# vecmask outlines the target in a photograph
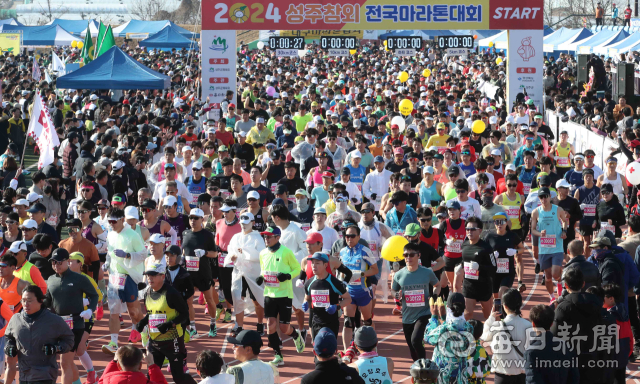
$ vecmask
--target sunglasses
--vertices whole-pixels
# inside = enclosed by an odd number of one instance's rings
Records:
[[[591,155],[587,155],[586,158],[595,158],[595,156]]]
[[[370,209],[365,209],[360,211],[363,213],[369,213],[374,212]]]
[[[517,186],[517,184],[507,184],[508,187],[512,188],[516,188]]]
[[[419,221],[422,222],[430,222],[432,221],[432,217],[425,217],[423,218],[419,218]]]
[[[109,209],[105,206],[98,206],[97,209],[100,210],[104,210]]]
[[[258,200],[254,198],[250,198],[246,200],[249,202],[254,202],[258,201]]]
[[[57,265],[61,265],[67,260],[59,261],[52,260],[52,262],[51,260],[52,264]]]
[[[193,221],[200,219],[201,219],[201,217],[195,216],[189,216],[189,220],[195,220]]]
[[[539,199],[545,199],[551,197],[548,195],[539,195],[539,197],[538,195]]]
[[[506,224],[506,220],[496,220],[495,219],[494,224],[499,226],[504,225]]]
[[[469,232],[472,232],[477,230],[480,228],[474,227],[466,227],[465,230]]]
[[[355,234],[345,234],[344,237],[347,238],[353,239],[354,238],[358,235]]]
[[[9,265],[5,263],[0,263],[0,268],[5,268],[9,267]]]
[[[413,252],[415,253],[403,253],[403,257],[406,258],[412,257],[416,257],[420,254]]]
[[[78,210],[78,214],[85,214],[89,212],[88,210]]]
[[[141,210],[145,213],[148,213],[153,211],[153,209],[149,208],[144,208]]]
[[[115,224],[120,220],[108,220],[108,223],[111,224]]]
[[[217,187],[209,187],[208,190],[215,191],[217,191],[221,188]]]
[[[262,236],[264,240],[265,238],[265,240],[268,239],[275,237],[274,235],[264,235]]]
[[[456,194],[461,194],[469,191],[466,190],[458,189],[456,190]]]
[[[332,141],[336,141],[337,139],[333,137],[331,137],[327,140]]]
[[[86,192],[93,191],[93,189],[85,188],[81,189],[82,192]]]
[[[11,220],[6,220],[6,224],[12,225],[17,223],[17,221]]]
[[[611,194],[613,193],[608,191],[607,191],[603,191],[600,193],[604,196]]]

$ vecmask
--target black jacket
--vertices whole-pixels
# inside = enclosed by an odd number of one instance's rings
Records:
[[[185,301],[194,295],[194,286],[189,274],[187,270],[181,266],[178,266],[178,272],[174,280],[171,282],[171,275],[168,267],[165,276],[165,282],[176,289],[182,296]]]
[[[328,383],[335,384],[365,384],[365,381],[361,378],[356,369],[339,362],[337,358],[333,358],[327,361],[316,361],[316,365],[314,370],[302,377],[301,382],[303,384],[324,384]]]
[[[585,292],[588,287],[595,286],[600,286],[600,275],[597,267],[592,263],[586,260],[586,259],[582,254],[569,260],[565,266],[563,270],[562,276],[562,280],[564,280],[564,276],[569,270],[578,269],[583,273],[585,284],[581,291]],[[569,293],[565,288],[562,293],[562,298],[565,298]]]
[[[580,383],[580,377],[578,369],[574,365],[568,364],[575,356],[575,352],[566,349],[566,354],[564,354],[562,349],[558,347],[558,341],[554,341],[554,335],[548,330],[543,336],[545,341],[532,339],[531,348],[526,349],[525,354],[526,366],[525,364],[526,384],[576,384]],[[566,363],[567,368],[556,368],[566,366],[563,364],[551,365],[547,366],[541,365],[539,361],[550,361],[556,363]]]
[[[608,251],[603,255],[598,256],[596,259],[600,275],[601,283],[603,284],[616,284],[620,286],[626,295],[625,286],[626,288],[625,279],[625,267],[623,262],[619,258],[614,255],[613,251]],[[590,259],[592,262],[593,255]]]
[[[49,257],[45,258],[38,253],[34,252],[28,256],[28,261],[36,266],[40,272],[44,280],[47,281],[49,277],[55,274],[55,272],[52,267]],[[52,251],[58,248],[54,243]]]

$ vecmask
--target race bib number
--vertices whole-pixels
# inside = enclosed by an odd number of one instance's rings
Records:
[[[418,290],[410,290],[404,292],[405,299],[405,303],[407,307],[425,307],[425,298],[424,289]]]
[[[276,194],[275,193],[277,185],[276,183],[272,183],[270,188],[272,193]]]
[[[199,266],[200,258],[193,256],[185,256],[185,263],[187,271],[197,271],[199,270]]]
[[[511,219],[519,219],[520,217],[520,207],[518,206],[512,206],[508,208],[507,208],[506,212],[508,217]]]
[[[375,243],[369,243],[369,247],[372,252],[376,252],[377,250],[377,244]]]
[[[231,192],[230,192],[225,189],[221,189],[220,192],[223,199],[229,198],[231,196]]]
[[[65,322],[69,328],[73,330],[73,316],[69,315],[70,316],[61,316],[62,318]]]
[[[112,286],[118,290],[124,290],[127,275],[116,273],[114,273],[109,275],[109,281]]]
[[[280,282],[277,279],[277,273],[275,272],[267,272],[264,274],[264,278],[265,286],[270,287],[279,287]]]
[[[570,161],[568,157],[559,157],[556,165],[562,167],[569,167],[570,165]]]
[[[296,202],[296,200],[295,196],[291,197],[293,196],[289,196],[288,199],[289,202],[293,204],[297,203]]]
[[[461,253],[462,241],[458,240],[455,240],[454,242],[450,244],[445,247],[448,252],[453,253]]]
[[[349,285],[361,285],[362,279],[361,275],[361,271],[356,271],[352,270],[353,273],[351,278],[349,282]]]
[[[157,327],[158,325],[163,323],[166,322],[167,316],[166,314],[150,314],[149,317],[149,324],[148,322],[150,332],[153,333],[158,333],[160,332]]]
[[[55,228],[58,225],[59,221],[59,217],[56,215],[51,215],[46,221],[47,223]]]
[[[497,258],[497,273],[504,274],[510,273],[509,272],[509,259],[507,258]]]
[[[311,225],[307,223],[303,223],[305,224],[301,224],[301,229],[306,232],[310,230]]]
[[[228,253],[226,252],[220,252],[219,255],[218,259],[219,261],[219,266],[225,267],[224,266],[225,261],[228,256]],[[226,267],[231,267],[235,264],[231,263]]]
[[[539,238],[539,246],[543,248],[555,248],[556,246],[556,238],[553,236],[544,236]]]
[[[321,307],[325,308],[330,306],[329,290],[311,290],[311,294],[312,304],[313,307]]]
[[[395,234],[399,236],[403,236],[403,231],[401,230],[397,230]]]
[[[192,199],[191,204],[196,205],[197,205],[198,197],[199,199],[200,194],[192,194]]]
[[[615,234],[615,226],[606,222],[601,222],[601,229],[606,230],[608,230]]]
[[[530,192],[531,187],[531,183],[523,183],[523,191],[525,195],[528,195]]]
[[[585,216],[595,216],[596,212],[596,205],[594,204],[586,204],[584,211]]]
[[[362,185],[360,184],[356,184],[357,188],[361,193],[362,191]]]
[[[479,272],[477,269],[473,269],[472,267],[472,263],[470,262],[464,262],[464,268],[465,278],[468,279],[474,280],[478,280],[479,276]]]

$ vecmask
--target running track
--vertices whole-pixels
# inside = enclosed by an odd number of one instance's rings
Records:
[[[393,358],[395,366],[393,378],[395,382],[410,382],[409,369],[411,362],[402,330],[400,318],[391,315],[392,301],[386,304],[378,300],[374,318],[374,322],[378,335],[379,341],[378,354]],[[233,356],[233,349],[225,340],[230,333],[232,324],[218,324],[218,337],[209,338],[203,333],[208,332],[208,318],[204,314],[204,306],[195,304],[198,329],[201,337],[187,344],[188,364],[191,374],[197,376],[195,369],[195,360],[197,352],[206,349],[211,349],[221,353],[227,364],[232,365],[237,364]],[[305,352],[300,355],[295,352],[295,347],[290,339],[283,340],[284,366],[279,368],[282,384],[299,383],[302,376],[314,369],[312,343],[308,334]],[[529,309],[535,304],[548,304],[548,295],[545,288],[541,285],[541,274],[537,280],[533,277],[534,261],[530,251],[530,244],[527,244],[526,252],[523,258],[525,266],[525,276],[524,281],[528,290],[523,294],[525,305],[522,316],[528,318]],[[105,308],[105,318],[94,326],[88,350],[99,376],[111,357],[101,352],[101,346],[109,341],[107,318],[108,312]],[[639,364],[635,363],[627,365],[627,383],[640,384]],[[128,316],[124,314],[127,331],[122,330],[120,334],[119,345],[126,345],[130,327]],[[273,359],[273,353],[266,345],[265,336],[262,358],[265,362]],[[256,321],[255,315],[245,317],[245,329],[255,329]],[[76,359],[80,370],[81,378],[84,384],[86,373]],[[171,375],[163,368],[167,382],[172,383]],[[427,357],[432,357],[433,347],[427,346]],[[476,311],[476,317],[481,318],[479,306]],[[493,383],[493,375],[489,375],[488,383]],[[339,337],[339,346],[343,345]],[[198,376],[195,381],[201,381]]]

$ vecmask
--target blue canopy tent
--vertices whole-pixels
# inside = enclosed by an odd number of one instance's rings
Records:
[[[615,44],[620,43],[627,39],[631,34],[625,30],[619,30],[614,37],[607,41],[596,46],[591,47],[591,52],[598,54],[605,54],[608,52],[608,48],[615,45]]]
[[[19,22],[14,18],[8,18],[10,19],[6,19],[0,20],[0,25],[13,25],[21,26],[25,25]]]
[[[91,62],[77,70],[57,79],[56,88],[67,89],[94,89],[98,88],[105,89],[165,89],[170,87],[171,80],[168,76],[158,73],[138,62],[118,48],[114,46]]]
[[[486,48],[490,48],[488,43],[492,42],[495,44],[499,43],[497,42],[502,42],[506,43],[508,40],[508,35],[506,30],[498,33],[494,35],[478,40],[478,47],[481,49]]]
[[[389,37],[408,36],[422,36],[421,32],[417,30],[398,30],[379,35],[379,39],[381,40],[385,40]]]
[[[165,28],[146,39],[139,42],[139,46],[144,47],[165,49],[178,48],[197,48],[198,44],[182,35],[170,26],[166,26]]]
[[[58,25],[33,26],[35,27],[26,26],[6,25],[0,25],[0,31],[22,31],[23,35],[22,40],[22,46],[66,46],[71,45],[72,41],[80,41],[80,39],[75,37]]]
[[[554,31],[550,26],[546,25],[544,27],[544,35],[545,37],[553,33]]]
[[[555,58],[561,53],[568,53],[567,49],[563,51],[559,49],[559,45],[583,40],[593,35],[593,33],[588,29],[584,28],[576,30],[577,29],[568,29],[563,27],[559,29],[552,34],[548,35],[544,40],[543,49],[545,53],[552,53]]]
[[[171,26],[181,34],[184,36],[189,38],[194,37],[199,37],[199,35],[187,30],[168,20],[152,21],[130,20],[130,21],[113,29],[114,36],[125,37],[127,33],[147,33],[151,35],[158,32],[167,26]]]
[[[562,51],[567,51],[570,53],[576,52],[579,47],[585,47],[585,49],[598,45],[603,43],[615,36],[617,32],[609,30],[602,30],[593,35],[578,41],[571,41],[561,44],[556,49]]]
[[[609,56],[613,56],[621,53],[625,53],[630,51],[637,50],[640,45],[640,32],[632,34],[626,39],[614,45],[610,46],[607,50],[606,55]]]
[[[79,35],[86,29],[89,22],[96,22],[93,20],[75,20],[59,19],[55,19],[46,25],[59,25],[67,31],[73,34]]]

